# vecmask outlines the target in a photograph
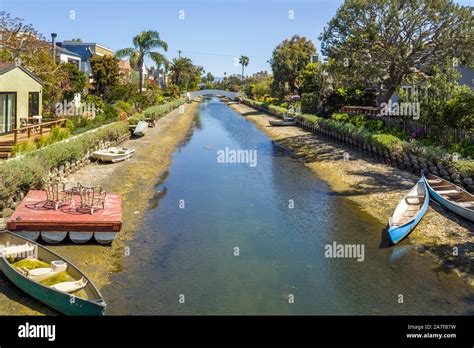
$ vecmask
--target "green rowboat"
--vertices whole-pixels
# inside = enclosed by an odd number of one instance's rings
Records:
[[[10,232],[0,232],[0,268],[6,277],[22,290],[31,296],[60,312],[67,315],[102,315],[106,307],[106,303],[98,290],[92,282],[76,267],[70,262],[44,247],[32,241]],[[13,267],[8,259],[16,256],[16,260],[32,256],[36,259],[46,263],[65,264],[67,265],[66,273],[78,282],[70,282],[54,285],[59,289],[64,289],[64,291],[58,290],[50,286],[46,286],[26,275],[22,269]],[[74,283],[81,284],[76,291],[74,288]],[[43,271],[48,268],[42,268]]]

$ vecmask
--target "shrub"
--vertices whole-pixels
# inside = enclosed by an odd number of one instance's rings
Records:
[[[320,97],[319,93],[303,93],[301,99],[301,111],[304,113],[314,113],[318,112],[321,103],[320,101]]]
[[[403,148],[403,143],[400,139],[395,136],[388,134],[375,134],[370,137],[371,143],[380,148],[389,150],[393,152],[400,152]]]
[[[350,118],[348,114],[344,113],[333,113],[331,116],[331,118],[337,121],[346,122],[348,122]]]

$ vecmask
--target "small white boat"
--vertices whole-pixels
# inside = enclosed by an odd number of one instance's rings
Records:
[[[450,182],[432,174],[425,174],[425,178],[429,193],[431,198],[436,201],[449,210],[473,222],[474,222],[474,196],[460,187]]]
[[[124,148],[112,147],[107,149],[95,151],[93,154],[94,158],[104,162],[111,162],[113,163],[129,159],[131,157],[132,157],[135,151],[134,149],[126,148]]]
[[[412,189],[403,197],[389,221],[389,228],[388,233],[393,244],[396,244],[408,235],[416,226],[426,213],[429,203],[429,196],[428,191],[424,177],[422,177]]]

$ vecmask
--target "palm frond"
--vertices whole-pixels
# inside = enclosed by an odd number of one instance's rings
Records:
[[[134,54],[135,50],[136,49],[129,47],[131,48],[125,48],[118,50],[115,54],[116,57],[121,58],[130,57]]]

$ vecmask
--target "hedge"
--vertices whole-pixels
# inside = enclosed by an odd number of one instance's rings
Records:
[[[129,121],[130,124],[135,124],[140,121],[145,119],[146,115],[150,114],[154,114],[156,119],[161,117],[173,110],[186,103],[188,99],[185,96],[181,98],[161,105],[157,105],[147,108],[143,112],[135,114]]]

